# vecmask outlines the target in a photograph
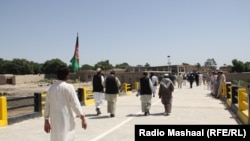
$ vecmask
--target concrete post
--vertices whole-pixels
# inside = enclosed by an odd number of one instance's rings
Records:
[[[7,98],[4,96],[0,96],[0,127],[3,126],[7,126],[8,125],[8,121],[7,106]]]

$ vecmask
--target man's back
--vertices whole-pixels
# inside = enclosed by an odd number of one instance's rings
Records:
[[[150,87],[150,81],[149,83],[150,79],[147,77],[144,77],[140,78],[140,93],[141,95],[146,94],[152,94],[152,91]]]
[[[93,92],[103,92],[103,88],[102,79],[103,76],[101,74],[98,74],[94,75],[92,84],[93,86]]]
[[[152,81],[153,86],[157,86],[158,84],[158,77],[154,75],[153,75],[151,79]]]
[[[105,81],[105,93],[108,94],[115,94],[119,93],[119,87],[118,89],[119,85],[118,83],[117,85],[117,81],[118,81],[116,77],[113,75],[111,75],[107,77]]]

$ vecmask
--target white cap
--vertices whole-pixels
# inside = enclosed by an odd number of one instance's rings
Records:
[[[100,72],[101,70],[101,68],[97,68],[97,70],[95,71]]]
[[[168,74],[164,74],[165,77],[168,77],[170,75]]]

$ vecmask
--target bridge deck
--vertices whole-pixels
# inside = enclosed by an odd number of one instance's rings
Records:
[[[172,112],[170,116],[164,116],[163,113],[164,109],[158,96],[154,97],[152,102],[151,115],[145,117],[140,111],[140,99],[133,94],[125,95],[118,97],[116,118],[110,118],[107,112],[106,100],[102,108],[102,115],[96,116],[94,105],[83,106],[88,124],[87,130],[81,129],[80,120],[77,118],[76,133],[76,141],[82,141],[80,140],[91,141],[134,141],[134,136],[135,124],[148,124],[181,125],[185,124],[194,125],[199,125],[203,124],[210,125],[240,125],[235,115],[234,115],[228,110],[224,101],[215,98],[210,95],[210,90],[205,89],[203,85],[198,87],[194,85],[192,89],[189,88],[189,83],[181,89],[176,88],[173,94],[173,99]],[[0,128],[0,136],[1,140],[6,141],[49,141],[49,134],[46,134],[43,130],[43,120],[42,116],[37,118],[31,119],[18,123],[12,124],[8,126]]]

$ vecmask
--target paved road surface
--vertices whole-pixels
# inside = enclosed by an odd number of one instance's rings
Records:
[[[108,113],[106,113],[106,100],[102,110],[102,116],[96,116],[94,105],[88,106],[83,106],[88,124],[87,130],[81,129],[80,120],[77,118],[76,135],[76,141],[134,141],[135,124],[148,124],[181,125],[187,124],[190,125],[197,125],[206,124],[210,125],[214,124],[219,125],[238,125],[240,124],[233,114],[228,111],[226,106],[223,101],[214,98],[209,95],[210,91],[205,89],[204,86],[194,86],[191,90],[188,85],[180,89],[176,88],[173,97],[173,106],[171,116],[164,116],[163,113],[164,109],[158,97],[154,97],[152,104],[151,115],[145,116],[140,111],[140,102],[139,97],[136,97],[135,94],[120,96],[117,103],[117,112],[115,118],[110,118]],[[4,127],[0,127],[0,137],[1,141],[49,141],[49,134],[46,134],[43,130],[43,118],[42,117],[22,121],[24,122],[17,123]]]

